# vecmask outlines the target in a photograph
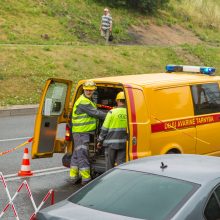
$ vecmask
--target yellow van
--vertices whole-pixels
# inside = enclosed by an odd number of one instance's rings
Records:
[[[107,111],[116,105],[115,100],[116,94],[120,91],[124,90],[126,98],[128,121],[128,136],[126,156],[126,161],[153,155],[172,153],[184,153],[214,155],[220,156],[220,140],[219,136],[220,128],[220,95],[219,90],[220,76],[214,76],[215,68],[207,67],[167,65],[165,73],[161,73],[119,76],[93,79],[97,85],[97,89],[93,97],[98,107],[104,111]],[[71,111],[74,103],[82,93],[84,80],[79,81],[73,96],[71,98],[71,90],[72,82],[67,80],[51,78],[47,80],[43,93],[36,118],[34,135],[34,139],[32,147],[32,158],[52,157],[54,153],[66,153],[66,157],[71,155],[73,146],[71,141],[69,125],[71,117]],[[93,169],[104,169],[104,154],[96,152],[96,141],[102,122],[101,120],[95,136],[91,141],[90,146],[90,153]],[[57,131],[59,123],[67,123],[66,138],[57,138]]]

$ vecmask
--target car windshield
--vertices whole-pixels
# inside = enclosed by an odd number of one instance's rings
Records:
[[[93,209],[125,216],[136,218],[155,220],[159,220],[170,219],[189,198],[194,192],[198,189],[199,185],[193,183],[171,178],[128,170],[114,169],[111,172],[97,179],[71,196],[68,200],[73,203]]]

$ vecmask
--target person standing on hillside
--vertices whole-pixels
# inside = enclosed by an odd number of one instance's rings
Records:
[[[112,31],[112,18],[111,16],[108,8],[105,8],[104,11],[104,13],[101,19],[100,32],[101,30],[101,36],[105,38],[106,44],[108,44],[110,34]]]

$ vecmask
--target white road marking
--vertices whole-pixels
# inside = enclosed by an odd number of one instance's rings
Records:
[[[56,167],[44,169],[32,171],[33,172],[33,176],[22,177],[18,176],[17,177],[17,173],[15,174],[4,175],[4,177],[6,181],[11,181],[25,178],[29,177],[28,178],[32,177],[41,176],[48,175],[52,174],[57,173],[65,172],[69,170],[70,169],[62,166],[60,167]]]
[[[48,171],[62,169],[66,169],[66,167],[62,166],[58,167],[54,167],[45,169],[36,170],[32,172],[34,173],[44,172]]]
[[[21,140],[27,140],[31,138],[32,137],[21,137],[19,138],[5,139],[1,139],[0,142],[12,141]]]

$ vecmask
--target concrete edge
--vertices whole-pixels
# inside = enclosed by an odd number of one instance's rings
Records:
[[[17,105],[15,106],[10,106],[4,107],[0,107],[0,117],[16,116],[25,115],[34,115],[36,114],[38,109],[38,105]]]

